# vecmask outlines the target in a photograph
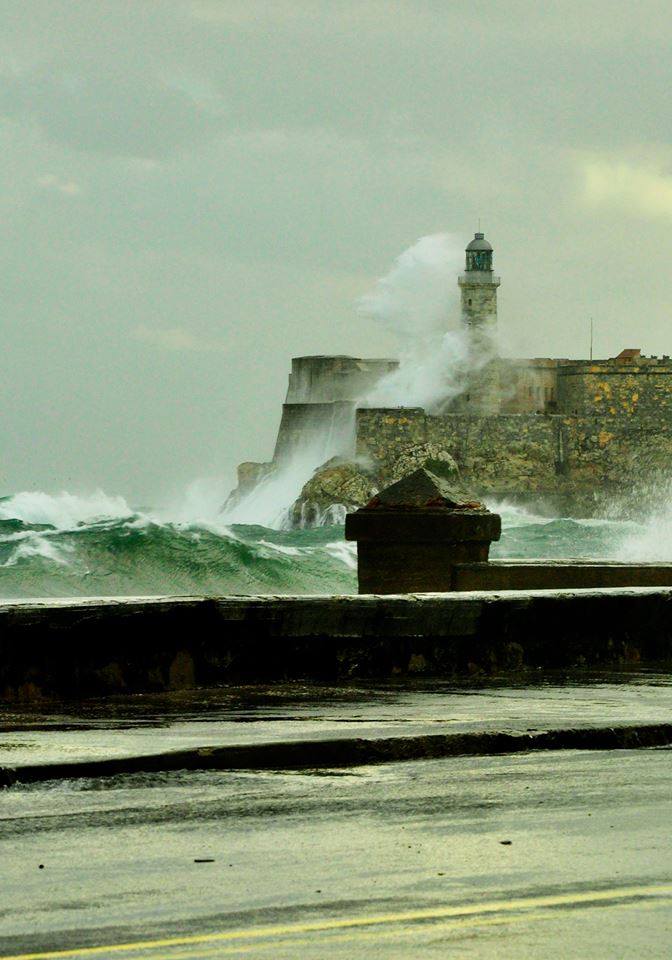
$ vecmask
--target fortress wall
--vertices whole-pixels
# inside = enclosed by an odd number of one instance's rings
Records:
[[[563,450],[563,469],[560,474],[576,489],[600,488],[633,493],[636,487],[672,477],[672,418],[653,413],[630,417],[552,417],[559,425]]]
[[[557,361],[550,359],[541,358],[528,360],[501,360],[500,379],[502,394],[501,413],[524,413],[553,412],[557,402]]]
[[[529,414],[486,417],[461,415],[429,416],[421,409],[371,409],[357,411],[357,453],[371,457],[385,480],[395,479],[395,465],[416,447],[422,457],[443,449],[455,459],[464,479],[484,496],[530,498],[558,502],[588,513],[596,503],[627,497],[636,503],[640,499],[633,489],[666,480],[672,475],[672,419],[642,414],[638,417],[570,416]]]
[[[612,361],[592,364],[588,362],[574,365],[563,365],[558,372],[558,410],[569,414],[631,417],[652,416],[672,422],[672,364],[648,359],[631,363]]]
[[[339,401],[341,402],[284,404],[273,458],[275,462],[288,458],[295,452],[308,449],[314,446],[318,448],[318,454],[325,460],[339,452],[346,454],[352,453],[353,439],[353,423],[355,404],[351,401]]]
[[[362,359],[343,356],[309,356],[293,358],[286,401],[287,404],[309,403],[326,403],[336,401],[356,400],[366,395],[380,379],[398,366],[398,361],[386,359]]]
[[[371,457],[386,479],[395,477],[395,467],[400,455],[412,449],[429,447],[447,451],[456,461],[465,480],[480,490],[503,495],[520,492],[544,494],[554,492],[557,487],[556,461],[558,448],[558,433],[555,418],[532,415],[505,415],[487,417],[458,414],[442,416],[428,416],[422,409],[370,409],[357,411],[357,453]]]

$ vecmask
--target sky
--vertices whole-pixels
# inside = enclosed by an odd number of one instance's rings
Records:
[[[672,222],[672,24],[667,0],[546,0],[185,0],[0,0],[0,496],[20,490],[87,491],[98,488],[143,504],[170,498],[202,476],[231,486],[238,461],[270,458],[292,356],[319,353],[394,357],[401,348],[393,333],[357,311],[355,305],[402,251],[422,236],[446,231],[469,240],[480,223],[495,248],[501,337],[507,353],[519,356],[586,356],[593,316],[596,356],[611,356],[630,346],[653,354],[672,353],[670,241]]]

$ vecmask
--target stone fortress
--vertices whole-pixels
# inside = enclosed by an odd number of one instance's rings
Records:
[[[378,408],[367,405],[366,398],[380,380],[398,367],[395,360],[324,356],[294,358],[273,459],[270,464],[240,464],[238,496],[308,447],[322,444],[322,465],[305,485],[291,515],[295,523],[310,524],[363,505],[380,487],[392,482],[428,458],[454,460],[464,481],[483,498],[524,503],[540,511],[585,517],[598,514],[636,515],[659,486],[668,480],[672,461],[672,362],[669,357],[644,357],[638,349],[627,349],[607,360],[580,360],[541,358],[509,359],[498,356],[496,345],[498,278],[493,271],[493,249],[480,231],[466,247],[466,266],[458,281],[461,293],[461,321],[468,340],[472,362],[461,393],[432,412],[410,407]]]

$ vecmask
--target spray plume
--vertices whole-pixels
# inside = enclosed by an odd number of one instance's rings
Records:
[[[357,310],[363,316],[379,321],[398,336],[402,344],[398,369],[382,379],[359,405],[421,407],[433,413],[466,390],[469,375],[484,366],[495,353],[494,336],[483,330],[476,343],[468,330],[461,326],[458,292],[456,277],[462,266],[463,253],[458,238],[450,234],[436,234],[422,237],[396,259],[389,273],[378,281],[373,290],[358,301]]]

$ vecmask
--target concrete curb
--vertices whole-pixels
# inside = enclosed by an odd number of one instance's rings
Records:
[[[672,723],[595,728],[551,730],[530,734],[482,733],[371,739],[360,738],[195,748],[150,755],[77,762],[27,765],[14,768],[0,768],[0,786],[44,782],[51,780],[94,778],[143,773],[172,772],[182,770],[289,770],[350,767],[373,764],[466,756],[479,756],[550,750],[609,750],[647,748],[672,745]]]

